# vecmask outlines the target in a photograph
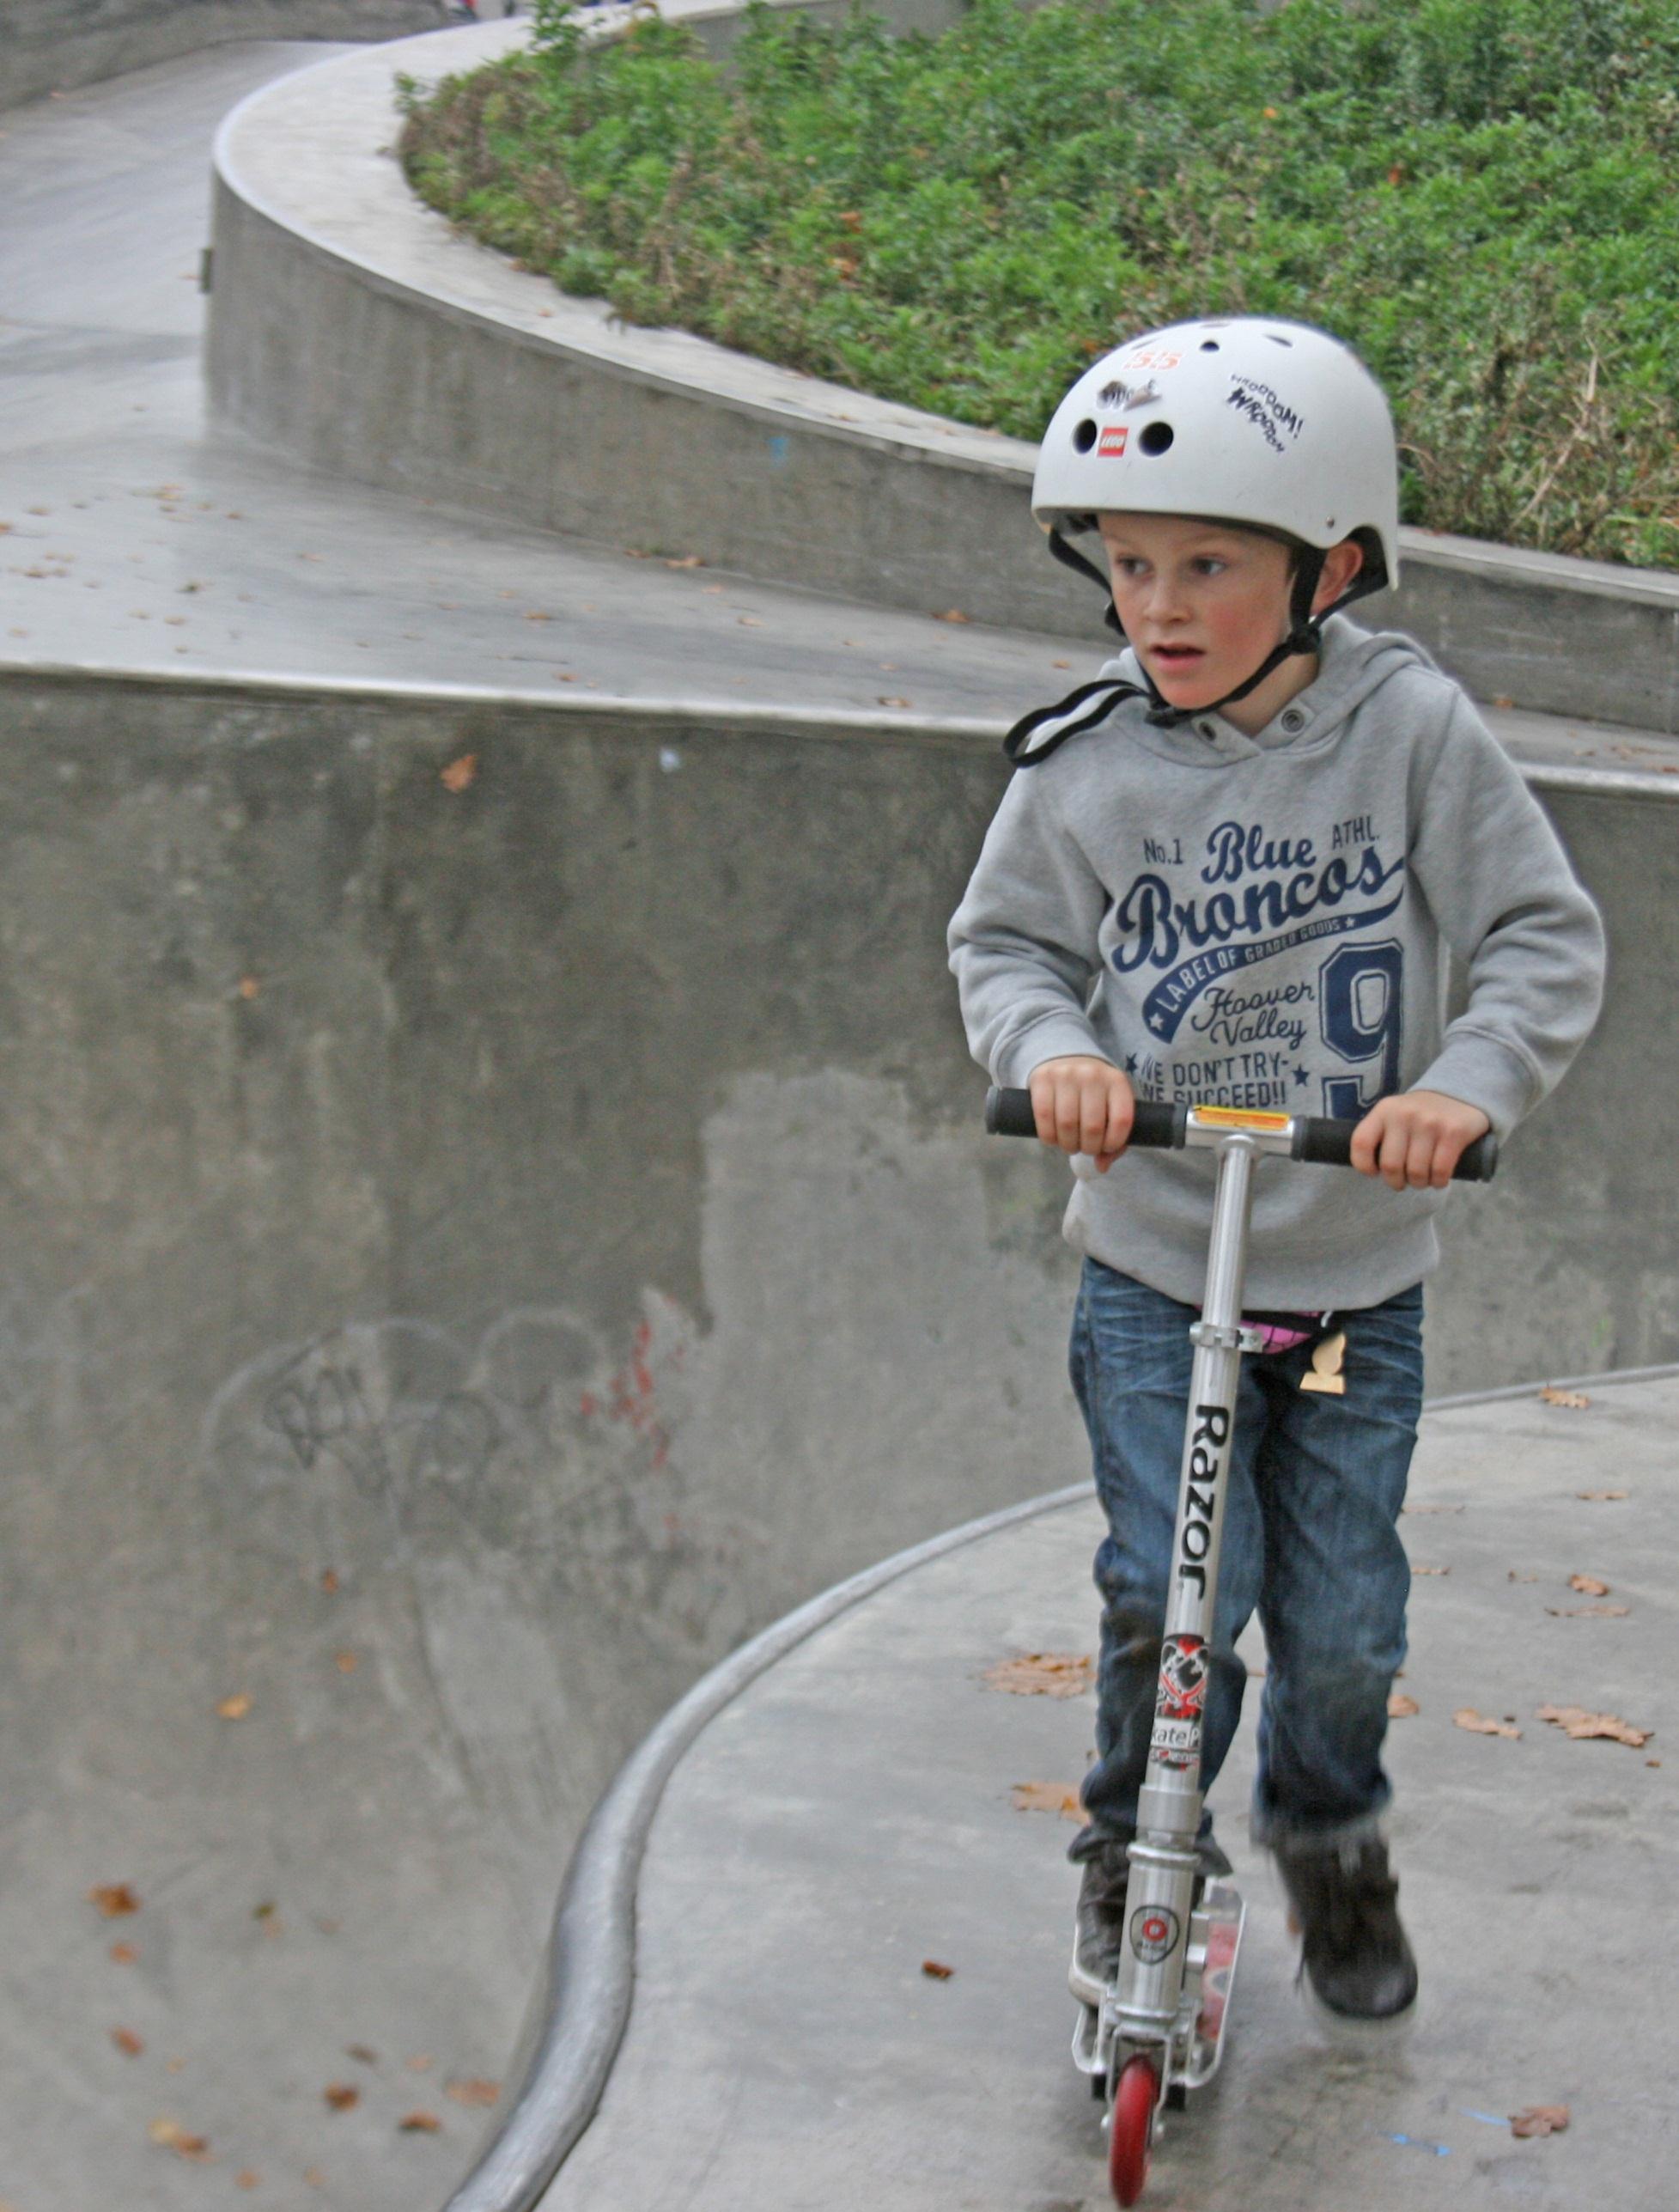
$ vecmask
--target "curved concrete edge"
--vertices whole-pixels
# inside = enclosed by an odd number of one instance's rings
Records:
[[[1026,1520],[1082,1502],[1092,1494],[1082,1481],[976,1520],[897,1554],[834,1587],[759,1634],[699,1681],[634,1752],[605,1794],[575,1847],[556,1915],[538,2018],[546,2023],[508,2119],[475,2168],[448,2200],[443,2212],[531,2212],[594,2117],[628,2024],[634,1986],[635,1891],[648,1836],[667,1783],[687,1751],[715,1718],[761,1675],[820,1629],[920,1566]],[[1548,1386],[1601,1388],[1679,1375],[1679,1363],[1554,1380]],[[1529,1397],[1543,1385],[1530,1383],[1429,1400],[1425,1415]]]
[[[837,741],[903,740],[1000,753],[1007,723],[984,718],[784,704],[767,704],[697,695],[640,697],[596,692],[581,699],[514,687],[196,669],[190,673],[111,663],[33,661],[0,654],[0,679],[48,684],[98,682],[123,686],[259,698],[332,698],[360,701],[537,709],[562,719],[620,721],[644,735],[649,728],[691,729],[697,723],[713,726],[719,734],[755,734],[781,732]],[[1679,776],[1656,771],[1602,768],[1524,758],[1513,746],[1512,754],[1525,781],[1537,791],[1667,803],[1679,802]]]
[[[647,1838],[669,1776],[695,1739],[753,1680],[825,1624],[917,1567],[1002,1529],[1082,1499],[1089,1488],[1083,1483],[990,1514],[912,1547],[835,1586],[759,1634],[697,1684],[631,1756],[599,1802],[575,1849],[555,1919],[542,2010],[547,2027],[507,2123],[472,2173],[447,2201],[447,2212],[529,2212],[590,2120],[599,2101],[629,2017],[634,1977],[634,1892]]]
[[[756,361],[684,332],[616,326],[602,302],[578,301],[472,243],[413,198],[383,147],[393,126],[393,79],[494,58],[526,35],[519,23],[424,36],[327,62],[252,95],[229,115],[216,141],[213,180],[214,266],[207,367],[212,410],[248,434],[324,471],[581,537],[684,555],[861,600],[1074,636],[1101,634],[1098,597],[1049,561],[1026,507],[1033,447]],[[1407,529],[1402,586],[1371,606],[1419,638],[1483,699],[1679,734],[1679,575],[1579,561]],[[666,0],[666,9],[720,40],[733,10],[715,0]],[[885,11],[922,28],[947,0],[903,0]],[[630,10],[614,7],[596,19],[601,36],[622,28]]]

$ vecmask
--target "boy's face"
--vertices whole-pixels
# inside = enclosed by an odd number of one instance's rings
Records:
[[[1246,679],[1288,632],[1291,555],[1283,544],[1258,533],[1192,518],[1110,512],[1098,518],[1109,558],[1114,604],[1128,638],[1166,701],[1184,710],[1209,705]]]

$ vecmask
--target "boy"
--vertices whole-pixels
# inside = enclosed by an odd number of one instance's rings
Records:
[[[1307,1988],[1334,2020],[1389,2023],[1410,2011],[1418,1987],[1381,1826],[1390,1789],[1380,1760],[1391,1679],[1402,1661],[1408,1569],[1396,1529],[1421,1399],[1420,1282],[1439,1259],[1433,1220],[1460,1153],[1490,1125],[1501,1137],[1556,1082],[1595,1020],[1602,983],[1602,928],[1542,814],[1460,689],[1405,637],[1362,631],[1337,610],[1397,578],[1397,475],[1393,429],[1381,390],[1346,347],[1308,326],[1251,318],[1182,324],[1121,346],[1072,387],[1045,433],[1032,497],[1055,554],[1102,582],[1130,650],[1057,706],[1025,717],[1007,740],[1016,770],[949,932],[971,1050],[998,1084],[1030,1088],[1041,1140],[1083,1156],[1063,1231],[1084,1258],[1070,1358],[1110,1530],[1095,1558],[1102,1613],[1097,1758],[1082,1790],[1090,1820],[1068,1855],[1083,1866],[1071,1986],[1092,2003],[1114,1972],[1123,1929],[1126,1863],[1151,1737],[1195,1313],[1211,1212],[1211,1155],[1141,1151],[1114,1174],[1138,1096],[1354,1118],[1355,1178],[1300,1172],[1258,1178],[1246,1293],[1266,1350],[1244,1364],[1204,1730],[1203,1788],[1214,1778],[1237,1725],[1245,1673],[1232,1648],[1256,1606],[1268,1638],[1252,1833],[1274,1854],[1301,1935]],[[1468,966],[1468,1006],[1443,1023],[1443,944]],[[1099,528],[1108,576],[1067,541]],[[1206,1815],[1200,1848],[1208,1871],[1229,1870]]]

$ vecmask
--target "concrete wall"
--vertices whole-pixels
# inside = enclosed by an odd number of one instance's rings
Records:
[[[444,17],[442,0],[7,0],[0,22],[0,108],[140,67],[214,43],[250,39],[387,40],[435,27]],[[496,0],[486,0],[486,12],[501,12]]]

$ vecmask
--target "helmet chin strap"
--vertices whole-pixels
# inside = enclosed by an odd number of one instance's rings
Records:
[[[1312,606],[1327,558],[1326,551],[1302,544],[1295,547],[1288,633],[1244,681],[1214,701],[1192,708],[1177,707],[1166,700],[1139,655],[1139,667],[1151,704],[1146,719],[1156,727],[1173,728],[1199,715],[1219,710],[1249,696],[1287,658],[1316,653],[1320,649],[1322,627],[1329,615],[1382,585],[1380,576],[1372,576],[1367,561],[1351,587],[1320,614],[1313,615]],[[1098,584],[1108,600],[1104,620],[1122,639],[1127,635],[1113,603],[1110,582],[1100,570],[1063,538],[1057,527],[1049,533],[1049,548],[1056,559]]]

